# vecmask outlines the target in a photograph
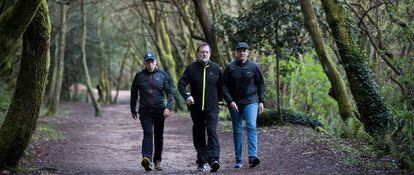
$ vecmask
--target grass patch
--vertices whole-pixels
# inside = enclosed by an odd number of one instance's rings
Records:
[[[38,125],[32,138],[33,141],[40,141],[59,140],[63,140],[65,139],[65,135],[62,133],[58,132],[55,125],[49,123],[40,122]]]
[[[339,161],[343,164],[347,166],[353,166],[360,167],[366,169],[375,169],[379,170],[388,169],[396,169],[397,167],[395,160],[382,154],[375,149],[375,147],[361,140],[353,139],[341,139],[337,137],[328,137],[330,138],[319,139],[316,141],[321,142],[330,142],[328,149],[335,154]]]

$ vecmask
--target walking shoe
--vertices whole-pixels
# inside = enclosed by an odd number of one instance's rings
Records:
[[[151,171],[152,170],[150,166],[150,162],[149,158],[145,157],[144,156],[141,162],[142,167],[143,166],[146,171]]]
[[[157,160],[154,165],[154,169],[158,171],[161,171],[162,170],[161,165],[161,161],[159,160]]]
[[[249,157],[249,167],[255,167],[260,164],[260,159],[257,157]]]
[[[213,161],[213,164],[212,162],[210,166],[211,168],[210,172],[216,172],[220,167],[220,163],[216,160],[217,161]]]
[[[241,160],[240,162],[239,160],[237,161],[236,162],[233,166],[235,168],[242,168],[243,165]]]
[[[201,171],[202,172],[206,171],[206,167],[204,163],[202,164],[198,164],[197,169],[197,171]]]

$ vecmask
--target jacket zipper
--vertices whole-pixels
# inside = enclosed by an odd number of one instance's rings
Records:
[[[149,76],[149,94],[150,94],[149,98],[150,106],[154,106],[152,105],[153,103],[153,86],[152,88],[153,84],[153,76],[151,73]]]
[[[204,66],[203,73],[203,85],[202,100],[202,109],[200,110],[204,110],[205,108],[205,97],[206,81],[206,70],[208,66],[209,68],[209,65],[205,65],[207,66]]]

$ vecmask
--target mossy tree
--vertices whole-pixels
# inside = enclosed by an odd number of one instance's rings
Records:
[[[339,108],[339,113],[341,117],[346,125],[350,120],[348,119],[353,118],[357,120],[352,105],[344,82],[340,75],[340,73],[337,68],[335,64],[325,51],[324,46],[325,43],[320,30],[319,26],[317,22],[316,16],[311,3],[310,0],[299,0],[301,7],[302,13],[304,17],[304,21],[313,41],[315,49],[318,55],[319,59],[326,74],[331,84],[331,92],[333,92],[331,96],[336,100]],[[352,137],[352,131],[347,130],[344,134],[348,136],[348,137]],[[349,127],[345,130],[350,129]]]
[[[97,117],[101,116],[101,111],[99,103],[98,103],[93,94],[92,90],[92,86],[91,79],[89,75],[89,72],[86,61],[86,32],[87,28],[86,23],[86,17],[84,7],[84,1],[82,0],[80,0],[81,22],[81,38],[80,42],[81,54],[81,61],[84,78],[87,88],[88,93],[92,101],[95,111],[95,116]]]
[[[0,130],[0,169],[15,169],[26,148],[30,142],[32,135],[35,130],[44,93],[49,66],[50,53],[50,25],[47,1],[42,0],[38,9],[34,17],[25,31],[23,37],[23,46],[21,63],[15,91],[5,120]],[[32,11],[27,11],[17,8],[11,8],[14,9],[5,13],[20,13],[18,14],[32,13]],[[12,18],[13,23],[24,25],[26,23],[16,23],[16,19]],[[26,15],[26,17],[31,18],[31,15]],[[22,21],[28,21],[26,19]]]
[[[2,0],[0,3],[1,12],[0,21],[0,64],[2,64],[8,60],[10,56],[15,50],[18,45],[18,41],[22,36],[35,14],[42,0],[17,0],[13,5],[13,1],[7,0]]]
[[[160,14],[160,13],[156,11],[157,7],[160,7],[160,3],[159,5],[158,2],[154,2],[154,6],[155,10],[152,10],[148,2],[146,2],[145,7],[149,18],[150,24],[155,36],[155,44],[159,54],[159,59],[162,65],[164,70],[170,75],[172,83],[175,86],[178,82],[178,76],[175,68],[176,64],[172,54],[170,39],[167,28],[164,14]],[[178,92],[176,88],[175,89],[173,85],[173,93],[175,101],[177,106],[180,110],[184,109],[184,103]]]
[[[61,93],[62,85],[64,70],[64,61],[66,45],[67,21],[68,11],[69,5],[63,3],[59,5],[61,6],[60,17],[61,21],[60,28],[58,36],[58,51],[57,58],[54,63],[51,79],[49,82],[50,83],[49,88],[49,92],[47,106],[47,111],[46,115],[49,116],[53,116],[57,114],[59,110],[60,95]]]
[[[99,39],[100,57],[99,66],[100,64],[99,71],[100,76],[99,80],[99,84],[101,91],[99,99],[99,102],[105,103],[109,103],[112,101],[111,90],[112,90],[109,76],[110,72],[110,60],[107,53],[107,48],[106,50],[104,39],[102,35],[103,33],[102,31],[104,27],[103,23],[105,22],[105,17],[101,16],[99,19],[99,27],[97,27],[97,34]]]
[[[355,22],[351,19],[346,10],[340,2],[336,0],[322,0],[322,4],[325,12],[327,20],[339,52],[341,58],[341,62],[345,70],[351,91],[355,100],[360,116],[360,120],[364,125],[368,133],[379,141],[392,132],[395,126],[394,118],[390,111],[384,102],[383,98],[380,96],[377,85],[372,76],[371,70],[370,70],[365,61],[366,57],[359,47],[358,39],[357,38],[358,32],[355,28]]]

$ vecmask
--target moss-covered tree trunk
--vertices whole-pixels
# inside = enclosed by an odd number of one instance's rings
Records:
[[[81,51],[81,58],[82,68],[87,88],[88,94],[89,94],[93,104],[95,111],[95,116],[101,116],[101,111],[99,103],[98,103],[93,94],[92,87],[91,79],[90,78],[88,69],[86,61],[86,17],[84,7],[84,1],[82,0],[80,0],[81,18],[81,41],[80,45]]]
[[[23,47],[22,56],[18,78],[15,91],[5,120],[0,130],[0,169],[14,169],[18,164],[19,159],[21,158],[26,148],[30,142],[33,131],[35,130],[43,97],[49,65],[49,61],[50,55],[49,51],[50,43],[50,24],[47,4],[45,0],[43,0],[35,16],[26,30],[23,36]],[[24,13],[24,11],[20,11],[20,13]]]
[[[19,39],[20,39],[34,16],[42,0],[17,0],[13,5],[1,13],[0,18],[0,65],[7,61],[12,53],[14,53],[16,47]],[[9,6],[12,2],[5,2],[5,7]]]
[[[395,125],[395,122],[392,114],[385,104],[383,99],[380,95],[376,84],[372,76],[371,71],[364,60],[366,59],[365,56],[359,47],[357,36],[358,32],[355,28],[355,22],[351,20],[351,15],[348,15],[340,2],[336,0],[322,0],[322,4],[324,9],[329,26],[331,30],[340,54],[342,63],[346,73],[351,90],[360,114],[360,119],[369,134],[378,140],[383,139],[385,135],[391,133]]]
[[[99,38],[100,54],[101,58],[100,59],[100,79],[99,84],[102,91],[102,97],[99,98],[99,101],[105,103],[110,103],[112,99],[111,98],[111,87],[109,77],[109,69],[110,65],[109,60],[107,56],[105,48],[105,44],[102,35],[102,31],[104,19],[104,17],[100,17],[99,22],[99,27],[97,28],[98,38]]]
[[[156,45],[158,52],[160,55],[160,59],[159,59],[162,65],[164,70],[169,74],[172,80],[172,85],[173,93],[177,107],[181,110],[185,108],[184,105],[184,101],[183,101],[174,85],[178,84],[178,77],[176,73],[175,66],[175,61],[172,55],[170,40],[169,34],[165,24],[165,19],[159,14],[154,14],[154,12],[149,8],[149,4],[147,2],[146,4],[146,9],[150,20],[150,24],[153,30],[156,37]],[[157,2],[153,2],[157,6]]]
[[[61,93],[63,77],[64,69],[64,59],[65,53],[67,25],[67,21],[68,5],[64,4],[61,4],[61,23],[58,40],[58,57],[55,63],[54,67],[56,67],[56,74],[53,70],[54,75],[52,75],[52,78],[50,82],[50,86],[52,86],[50,90],[49,100],[47,106],[48,111],[47,111],[46,115],[48,116],[52,116],[56,115],[59,110],[60,95]]]
[[[195,6],[195,11],[198,18],[202,27],[202,28],[206,41],[210,46],[212,50],[212,55],[211,53],[212,60],[222,66],[226,65],[225,64],[224,60],[221,58],[215,31],[213,29],[209,15],[207,7],[205,0],[193,0],[193,2]]]
[[[343,80],[340,75],[340,74],[331,58],[326,54],[324,47],[324,41],[320,31],[319,26],[317,22],[316,16],[312,6],[310,0],[299,0],[300,3],[306,26],[310,34],[315,47],[315,49],[319,57],[324,71],[330,81],[334,99],[336,100],[339,108],[339,112],[342,119],[346,124],[349,118],[356,117],[349,98],[345,84]]]

